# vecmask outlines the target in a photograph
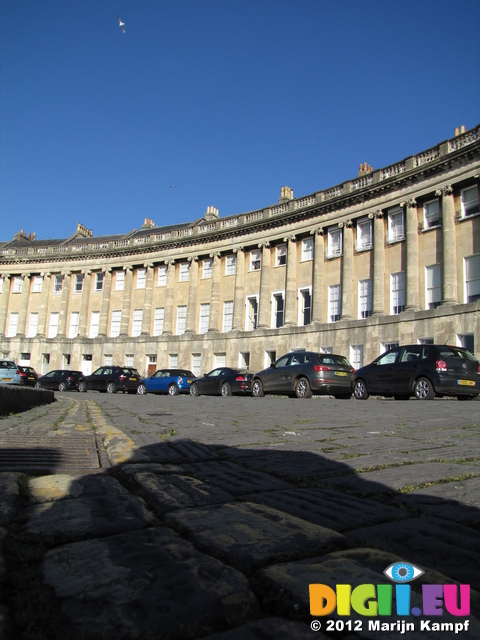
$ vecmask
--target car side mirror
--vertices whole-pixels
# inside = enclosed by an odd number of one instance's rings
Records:
[[[275,363],[272,362],[270,365],[270,368],[274,368],[275,367]]]

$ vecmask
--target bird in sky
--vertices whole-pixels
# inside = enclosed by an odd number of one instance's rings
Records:
[[[119,24],[119,28],[120,26],[122,30],[125,35],[125,24],[118,15],[117,17]]]
[[[171,185],[170,188],[173,189],[177,188],[177,185]]]

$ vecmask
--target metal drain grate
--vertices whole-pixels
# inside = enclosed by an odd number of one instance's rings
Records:
[[[111,466],[101,440],[92,435],[79,434],[77,435],[59,435],[43,437],[27,436],[0,436],[0,471],[19,471],[29,473],[37,472],[44,473],[52,473],[62,471],[75,471],[99,469]]]

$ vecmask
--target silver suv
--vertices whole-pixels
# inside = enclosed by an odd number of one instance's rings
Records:
[[[281,357],[268,368],[255,374],[252,381],[252,397],[262,397],[268,393],[284,395],[300,398],[308,398],[315,394],[333,395],[337,398],[350,399],[352,392],[353,375],[355,371],[349,361],[343,356],[334,354],[320,353],[308,351],[293,351]]]

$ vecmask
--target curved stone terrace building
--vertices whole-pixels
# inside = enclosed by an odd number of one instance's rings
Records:
[[[188,223],[159,228],[148,218],[142,228],[123,235],[96,237],[80,223],[71,238],[37,241],[34,234],[17,233],[12,241],[0,242],[0,356],[33,366],[42,374],[54,368],[78,368],[86,374],[101,365],[120,364],[135,366],[143,374],[162,367],[187,367],[198,375],[223,364],[259,370],[294,347],[345,354],[356,368],[369,361],[394,344],[427,342],[462,344],[480,357],[480,212],[479,208],[480,128],[456,131],[454,137],[378,171],[364,163],[355,179],[295,200],[291,189],[283,186],[278,204],[254,211],[221,218],[214,207],[209,207],[204,217]]]

